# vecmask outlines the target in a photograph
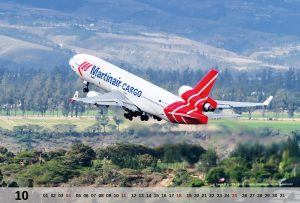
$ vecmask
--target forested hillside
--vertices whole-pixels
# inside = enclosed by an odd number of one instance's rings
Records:
[[[252,144],[239,145],[228,158],[221,160],[213,149],[206,150],[197,145],[182,143],[171,145],[163,145],[157,148],[150,148],[142,145],[124,144],[118,144],[94,150],[90,147],[81,143],[74,144],[70,150],[57,150],[48,152],[29,150],[24,150],[15,154],[9,151],[4,147],[0,147],[0,187],[6,187],[59,186],[98,186],[125,187],[172,186],[195,187],[227,185],[243,187],[258,186],[279,186],[283,181],[295,187],[300,186],[299,179],[299,163],[300,149],[298,143],[300,134],[295,134],[279,144],[275,143],[269,146],[265,146],[258,144]]]

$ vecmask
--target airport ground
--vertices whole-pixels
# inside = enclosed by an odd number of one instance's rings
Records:
[[[156,147],[162,144],[184,142],[198,144],[205,148],[215,148],[220,157],[226,157],[239,143],[256,142],[267,145],[273,142],[280,142],[286,138],[292,131],[300,131],[300,117],[297,113],[293,119],[287,118],[287,115],[283,114],[276,120],[273,118],[274,112],[267,112],[263,119],[261,112],[257,111],[252,113],[253,118],[249,121],[247,113],[243,113],[241,117],[237,119],[230,119],[210,120],[208,125],[180,125],[169,123],[165,121],[158,122],[158,121],[151,119],[147,122],[143,122],[136,118],[132,121],[123,119],[119,126],[119,132],[117,132],[116,124],[113,119],[114,112],[109,111],[107,115],[109,119],[104,134],[104,128],[100,124],[100,129],[97,130],[94,136],[84,136],[84,133],[93,131],[98,122],[95,118],[97,111],[91,111],[79,117],[66,117],[48,114],[44,117],[28,114],[24,117],[17,113],[17,116],[0,116],[0,128],[11,131],[21,126],[34,125],[41,127],[40,131],[42,131],[54,134],[60,133],[59,137],[55,139],[35,139],[29,136],[25,139],[16,137],[1,137],[1,144],[6,143],[9,149],[13,151],[17,151],[24,147],[28,147],[28,143],[24,143],[24,140],[34,140],[34,142],[30,142],[30,147],[46,150],[71,147],[71,143],[81,141],[95,148],[107,146],[111,144],[123,142],[129,142],[137,144],[141,144],[152,147]],[[81,135],[72,136],[72,133],[66,134],[69,132],[76,132]],[[122,118],[121,112],[117,112],[119,117]]]
[[[265,115],[264,119],[260,111],[252,113],[252,118],[250,121],[248,118],[248,113],[243,113],[241,117],[236,119],[234,118],[215,120],[210,120],[208,126],[202,125],[174,125],[177,130],[198,131],[205,130],[210,128],[214,129],[219,127],[217,126],[222,126],[232,130],[245,129],[254,129],[267,127],[285,133],[295,130],[300,130],[300,113],[295,114],[294,118],[288,118],[287,114],[282,113],[278,119],[274,119],[274,112],[269,112]],[[95,118],[97,111],[92,111],[79,117],[65,117],[61,115],[55,116],[48,114],[44,117],[40,116],[36,114],[34,115],[30,113],[23,117],[19,112],[16,116],[10,116],[0,115],[0,128],[11,130],[14,126],[27,125],[39,125],[51,129],[56,125],[61,124],[71,124],[76,125],[76,131],[83,131],[97,122]],[[131,122],[126,120],[120,126],[120,130],[128,128],[132,124],[138,124],[145,125],[146,123],[141,121],[137,118]],[[151,124],[156,123],[160,124],[167,123],[164,121],[159,122],[150,119],[147,123]],[[112,118],[113,113],[109,111],[108,116]]]

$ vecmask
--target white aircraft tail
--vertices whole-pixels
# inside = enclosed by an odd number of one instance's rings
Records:
[[[77,102],[77,100],[79,96],[79,92],[77,91],[76,90],[73,96],[70,100],[71,103],[74,103],[76,100]]]
[[[271,96],[263,102],[264,107],[265,106],[268,106],[272,100],[273,98],[273,96]]]

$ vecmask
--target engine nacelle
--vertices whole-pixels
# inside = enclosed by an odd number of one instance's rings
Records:
[[[181,98],[182,98],[182,95],[186,92],[193,89],[192,87],[185,85],[182,86],[178,89],[178,93]]]
[[[212,112],[216,109],[214,108],[213,108],[211,104],[207,102],[203,105],[203,111],[208,112]]]
[[[93,97],[98,96],[101,94],[95,91],[89,91],[86,96],[87,97]]]

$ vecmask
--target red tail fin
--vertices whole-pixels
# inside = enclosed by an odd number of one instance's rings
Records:
[[[218,75],[218,71],[213,69],[208,73],[208,74],[201,79],[201,80],[193,89],[188,91],[183,94],[182,93],[182,97],[185,101],[189,102],[193,99],[194,100],[196,96],[197,100],[208,97],[209,94],[213,86]]]
[[[199,94],[203,97],[207,97],[209,94],[213,86],[218,75],[218,71],[214,69],[212,69],[207,75],[203,77],[201,81],[194,87],[194,91],[198,94],[201,93]]]

